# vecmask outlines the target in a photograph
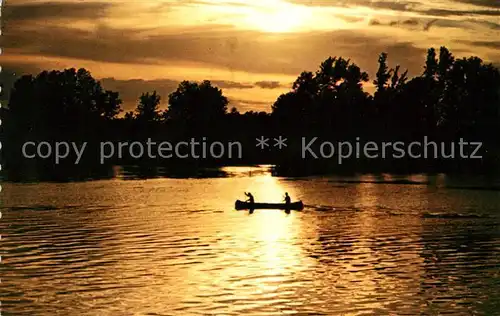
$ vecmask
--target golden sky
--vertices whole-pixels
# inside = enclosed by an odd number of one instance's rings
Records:
[[[286,92],[299,73],[304,70],[315,71],[320,62],[330,56],[342,56],[351,59],[371,75],[375,72],[379,52],[388,52],[391,65],[400,64],[414,75],[421,72],[427,47],[447,46],[457,56],[475,55],[495,63],[500,63],[500,0],[287,0],[113,0],[104,2],[69,0],[50,1],[42,0],[12,0],[5,3],[2,13],[2,78],[6,86],[15,76],[25,72],[34,73],[47,69],[86,68],[108,88],[120,91],[127,110],[133,108],[140,93],[155,90],[159,91],[165,102],[180,80],[210,80],[223,89],[231,104],[242,110],[268,110],[279,94]]]

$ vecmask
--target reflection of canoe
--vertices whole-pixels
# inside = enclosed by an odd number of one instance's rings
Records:
[[[236,210],[259,209],[273,209],[288,210],[302,210],[304,207],[302,201],[294,202],[289,204],[281,203],[250,203],[237,200],[235,204],[235,208]]]

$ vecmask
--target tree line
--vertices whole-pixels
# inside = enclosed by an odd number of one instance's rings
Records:
[[[477,57],[457,58],[444,46],[437,50],[429,48],[421,74],[410,79],[407,71],[398,66],[389,69],[387,53],[382,53],[378,58],[378,69],[372,81],[376,89],[373,96],[364,90],[364,84],[371,82],[368,74],[350,60],[342,57],[327,57],[315,72],[305,71],[299,75],[288,92],[279,96],[272,106],[272,112],[253,112],[239,113],[236,108],[228,109],[229,101],[222,91],[208,81],[197,82],[183,81],[168,97],[168,108],[160,111],[161,97],[156,91],[143,93],[139,98],[136,109],[121,116],[122,102],[118,92],[107,90],[85,69],[72,69],[44,71],[36,75],[24,75],[16,81],[11,91],[8,107],[1,109],[6,146],[14,149],[3,153],[3,158],[13,170],[24,170],[26,162],[20,155],[20,145],[27,141],[89,141],[89,145],[111,140],[143,140],[148,137],[160,140],[177,140],[201,136],[220,141],[237,140],[246,145],[244,160],[234,161],[189,162],[194,164],[257,163],[275,163],[280,171],[289,175],[337,170],[414,172],[419,171],[491,171],[498,163],[499,154],[500,104],[500,71]],[[334,140],[353,140],[358,137],[375,141],[405,141],[420,140],[425,136],[435,141],[448,142],[463,138],[484,143],[485,158],[480,161],[401,160],[372,161],[354,160],[340,167],[331,161],[304,161],[297,150],[302,136],[312,135]],[[285,135],[291,144],[284,152],[255,150],[255,137],[272,136]],[[137,161],[124,156],[117,164],[123,163],[151,165],[174,163],[163,161]],[[34,168],[50,168],[43,162],[36,162]],[[90,157],[82,163],[91,166],[96,163]]]

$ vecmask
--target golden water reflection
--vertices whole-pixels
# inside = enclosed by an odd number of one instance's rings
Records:
[[[203,179],[164,179],[33,185],[8,188],[5,204],[9,209],[0,222],[2,232],[2,283],[7,294],[2,299],[2,308],[15,314],[50,315],[78,315],[90,312],[101,315],[192,315],[280,315],[284,313],[342,315],[381,314],[433,314],[444,311],[456,314],[481,313],[488,305],[491,311],[498,306],[494,299],[500,292],[498,277],[500,239],[493,210],[500,208],[500,200],[495,192],[445,191],[424,185],[375,184],[370,181],[381,177],[359,178],[359,183],[344,183],[331,179],[295,180],[271,177],[268,172],[253,168],[226,170],[240,175],[233,178]],[[244,191],[252,191],[257,201],[280,202],[284,193],[288,191],[293,200],[302,199],[307,203],[305,211],[287,213],[278,210],[234,211],[234,199],[244,198]],[[448,217],[467,212],[488,213],[491,217]],[[387,175],[381,178],[387,182],[396,179]]]
[[[230,234],[225,233],[215,246],[224,254],[206,261],[202,264],[191,268],[187,275],[191,282],[204,284],[202,288],[194,289],[186,286],[184,294],[186,302],[196,297],[220,297],[216,300],[222,303],[234,300],[229,308],[229,312],[242,313],[249,310],[265,312],[270,305],[279,304],[284,294],[298,284],[296,278],[299,271],[307,271],[311,262],[298,242],[301,229],[301,220],[297,216],[280,211],[266,210],[260,210],[251,215],[246,212],[236,213],[239,221],[234,223],[233,229]],[[278,179],[267,175],[253,177],[243,189],[253,193],[257,201],[280,202],[284,193],[288,191],[293,196],[297,193],[285,185]],[[232,249],[225,253],[224,249]],[[242,193],[234,191],[236,195]]]

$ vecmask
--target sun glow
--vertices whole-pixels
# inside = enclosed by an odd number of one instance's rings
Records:
[[[311,20],[312,15],[310,10],[306,7],[295,5],[282,1],[269,1],[264,5],[252,8],[252,10],[247,13],[244,19],[244,23],[249,26],[265,32],[274,33],[297,32]]]

